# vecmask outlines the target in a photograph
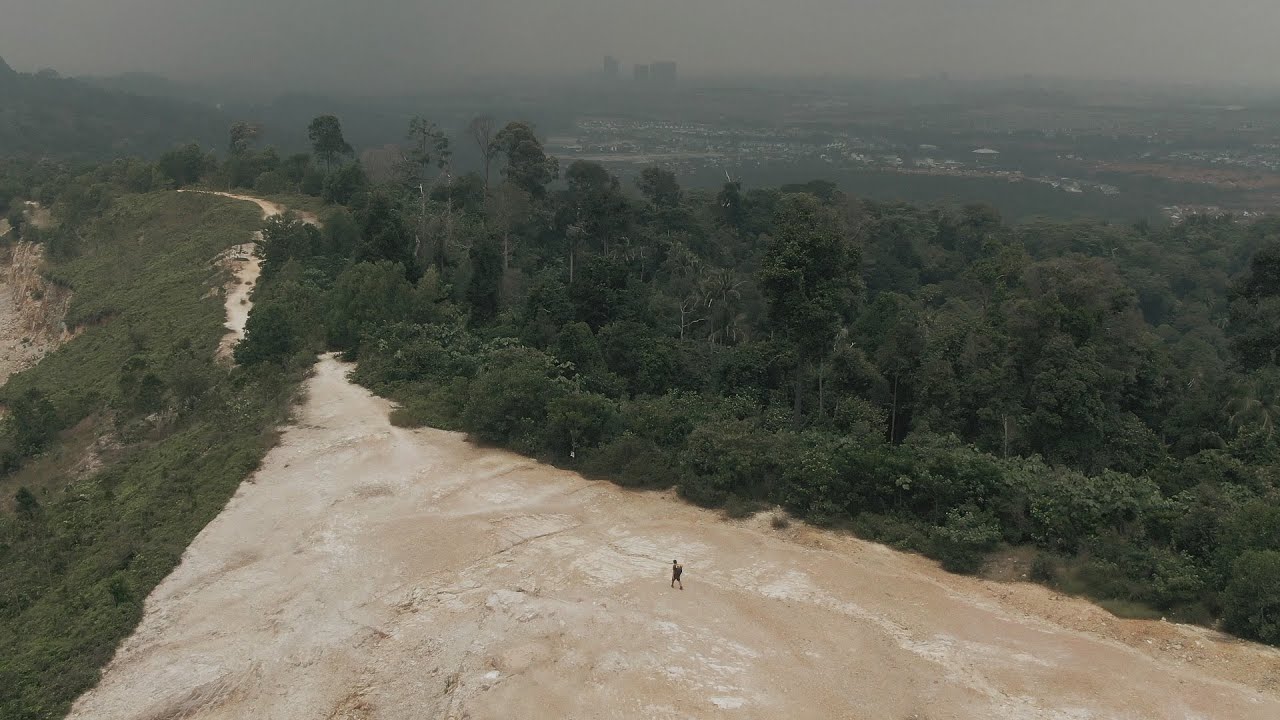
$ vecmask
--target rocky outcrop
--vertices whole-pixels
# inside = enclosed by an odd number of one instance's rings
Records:
[[[71,338],[73,333],[64,322],[71,298],[71,292],[48,281],[39,273],[43,262],[43,248],[33,243],[19,242],[0,252],[0,385],[15,373],[33,366],[47,353]]]

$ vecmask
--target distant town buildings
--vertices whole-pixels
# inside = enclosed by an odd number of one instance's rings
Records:
[[[632,79],[636,85],[648,87],[671,87],[677,84],[677,63],[669,61],[656,61],[651,63],[637,63],[632,66]],[[602,75],[603,80],[607,82],[618,82],[622,77],[622,63],[615,55],[604,56]]]
[[[675,62],[654,62],[651,66],[651,80],[657,84],[668,85],[675,85],[677,77],[677,66]]]
[[[973,151],[979,165],[985,165],[993,163],[999,158],[1000,152],[994,149],[988,148],[980,148]]]

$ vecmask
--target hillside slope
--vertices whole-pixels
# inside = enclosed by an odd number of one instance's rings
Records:
[[[214,517],[276,439],[272,432],[288,409],[298,378],[293,374],[245,373],[216,362],[215,352],[227,328],[219,288],[226,278],[217,261],[229,246],[248,241],[261,221],[256,207],[220,198],[172,193],[112,196],[110,207],[78,229],[81,239],[71,257],[46,264],[43,271],[52,285],[72,293],[65,321],[79,334],[0,387],[0,400],[9,411],[0,445],[8,471],[0,476],[0,715],[5,720],[44,720],[64,716],[73,699],[97,682],[99,670],[141,619],[144,597],[171,571],[196,533]]]
[[[180,142],[197,141],[209,144],[221,142],[228,122],[216,109],[190,102],[156,97],[147,97],[101,88],[82,81],[43,74],[16,73],[0,59],[0,156],[39,157],[64,157],[87,159],[157,154]]]
[[[392,428],[387,419],[391,405],[347,381],[348,367],[328,357],[308,384],[308,401],[260,469],[186,551],[182,564],[151,594],[140,630],[118,651],[100,686],[80,699],[70,717],[97,720],[176,718],[712,718],[1202,718],[1267,719],[1280,716],[1280,652],[1191,627],[1117,619],[1091,605],[1027,584],[1000,584],[949,575],[925,560],[854,539],[805,528],[774,530],[762,519],[734,523],[661,494],[634,493],[497,450],[477,448],[452,432]],[[686,565],[685,590],[668,588],[668,567],[674,557]]]

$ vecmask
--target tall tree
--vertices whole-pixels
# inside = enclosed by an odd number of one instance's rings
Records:
[[[471,271],[467,294],[467,299],[472,309],[472,317],[474,321],[487,322],[498,314],[503,269],[498,244],[494,239],[486,235],[473,243],[469,251]]]
[[[326,172],[331,168],[333,161],[338,158],[352,155],[355,151],[345,140],[339,119],[332,115],[322,115],[313,119],[308,128],[308,133],[315,155],[325,162]]]
[[[1258,251],[1250,261],[1248,271],[1232,290],[1229,327],[1232,349],[1236,359],[1244,368],[1251,370],[1280,364],[1280,301],[1280,241],[1273,241]]]
[[[356,262],[369,262],[388,261],[404,268],[408,275],[416,277],[416,259],[413,254],[412,243],[393,200],[382,191],[371,193],[364,206],[356,216],[361,228],[362,241],[356,250],[355,258]]]
[[[409,168],[409,178],[411,183],[419,187],[431,181],[433,175],[439,176],[449,165],[451,157],[450,141],[446,134],[434,123],[420,116],[415,116],[410,120],[408,133],[409,147],[406,160]],[[431,172],[434,166],[436,173]]]
[[[237,121],[229,128],[229,142],[228,151],[231,156],[243,156],[248,153],[253,143],[260,133],[260,126],[246,121]]]
[[[484,186],[487,192],[490,187],[492,161],[499,150],[494,143],[495,123],[493,118],[486,115],[474,117],[468,124],[467,131],[479,150],[482,159]]]
[[[717,196],[718,215],[723,223],[735,229],[740,229],[745,218],[745,209],[741,189],[741,182],[730,181],[725,184]]]
[[[802,419],[802,400],[808,366],[826,352],[839,329],[842,317],[857,287],[855,256],[844,233],[837,215],[811,195],[786,195],[779,203],[774,218],[776,234],[766,249],[759,273],[761,287],[769,302],[769,317],[773,330],[789,342],[794,353],[794,389],[793,422],[798,428]]]
[[[512,122],[496,135],[491,144],[496,154],[502,154],[506,160],[506,166],[503,171],[506,179],[527,192],[535,198],[544,197],[547,185],[559,176],[559,165],[556,159],[547,155],[531,126],[522,122]]]
[[[681,190],[675,176],[671,171],[655,166],[643,169],[636,183],[643,196],[652,204],[660,208],[673,208],[679,205],[681,198]]]
[[[424,239],[427,233],[428,213],[427,203],[432,190],[431,186],[442,176],[448,185],[451,181],[451,151],[449,139],[439,127],[419,115],[410,120],[408,136],[410,144],[405,161],[407,182],[419,195],[419,204],[415,226],[415,257],[421,254]],[[447,249],[452,243],[452,193],[446,193],[446,214],[444,218],[444,233],[437,236],[436,244],[431,253],[439,270],[443,270],[443,259],[447,254]]]
[[[565,198],[572,219],[567,234],[569,241],[569,258],[570,281],[574,278],[576,265],[581,243],[585,240],[594,240],[600,244],[602,250],[607,253],[610,241],[624,230],[627,220],[627,199],[621,194],[619,182],[600,164],[583,161],[574,161],[565,173],[568,188]]]

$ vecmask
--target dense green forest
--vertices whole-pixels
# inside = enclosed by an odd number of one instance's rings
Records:
[[[1009,225],[990,206],[924,207],[858,199],[822,181],[759,189],[729,183],[716,192],[688,191],[657,166],[626,186],[598,165],[549,158],[531,125],[477,119],[463,138],[451,139],[425,119],[411,122],[395,182],[371,183],[335,117],[322,115],[307,128],[314,152],[286,157],[257,145],[255,125],[236,123],[219,158],[194,145],[172,149],[157,163],[119,161],[79,176],[46,164],[0,166],[7,199],[35,198],[54,206],[60,226],[26,236],[47,243],[54,276],[77,287],[78,316],[121,343],[88,382],[54,374],[89,371],[76,363],[47,361],[5,387],[4,461],[14,499],[0,518],[0,560],[8,577],[0,618],[15,636],[0,672],[0,707],[42,718],[65,706],[136,619],[140,602],[220,498],[260,453],[259,430],[269,426],[293,382],[326,347],[358,361],[357,380],[398,402],[396,423],[442,427],[634,488],[675,488],[688,500],[739,515],[776,504],[797,517],[933,556],[955,572],[980,572],[992,554],[1016,548],[1036,581],[1096,598],[1117,612],[1215,624],[1242,636],[1280,645],[1280,443],[1274,431],[1280,407],[1280,220],[1199,216],[1172,227],[1049,220]],[[132,303],[87,289],[111,262],[112,232],[182,211],[186,228],[219,227],[229,209],[155,190],[201,185],[316,197],[327,205],[321,230],[289,217],[269,221],[259,252],[264,262],[236,371],[206,369],[202,386],[222,391],[190,394],[168,334],[116,316]],[[132,492],[117,469],[79,493],[13,484],[55,438],[103,407],[116,422],[148,422],[159,406],[180,449],[140,462]],[[115,535],[141,517],[169,528],[158,557]],[[186,346],[208,359],[218,332],[209,306]],[[467,142],[485,162],[480,173],[452,173],[453,145]],[[218,242],[187,254],[140,246],[172,263],[207,263]],[[77,607],[84,627],[57,627],[51,618]],[[192,494],[216,466],[218,490]],[[35,687],[53,672],[68,679],[53,690]],[[81,337],[52,358],[89,349]],[[117,512],[123,502],[141,503],[137,515]]]

